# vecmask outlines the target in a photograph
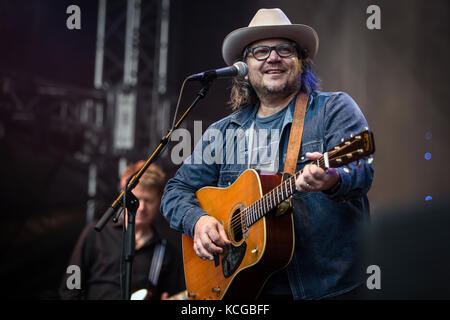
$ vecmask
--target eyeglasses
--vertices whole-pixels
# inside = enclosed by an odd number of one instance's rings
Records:
[[[259,46],[251,48],[246,48],[244,58],[247,58],[248,53],[252,53],[253,57],[257,60],[262,61],[266,60],[274,49],[278,55],[283,58],[289,57],[293,55],[295,51],[296,45],[294,42],[284,42],[286,43],[281,43],[275,46]]]

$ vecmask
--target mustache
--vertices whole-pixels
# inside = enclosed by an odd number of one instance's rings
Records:
[[[262,70],[262,72],[266,72],[270,70],[276,69],[284,71],[286,71],[286,68],[283,67],[282,64],[277,63],[277,64],[270,65],[266,67]]]

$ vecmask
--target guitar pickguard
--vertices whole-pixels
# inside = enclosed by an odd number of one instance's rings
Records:
[[[222,260],[222,268],[225,279],[226,278],[230,277],[237,269],[240,265],[244,257],[247,246],[245,241],[239,246],[230,245],[227,249]]]

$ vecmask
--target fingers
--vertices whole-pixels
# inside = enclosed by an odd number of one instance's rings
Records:
[[[330,168],[326,170],[326,171],[314,164],[309,164],[304,167],[301,175],[296,179],[296,190],[302,192],[315,192],[329,189],[336,183],[339,178],[339,175],[336,169]],[[316,152],[315,154],[321,155]]]
[[[321,181],[325,179],[327,174],[325,170],[314,164],[310,164],[307,169],[307,173],[305,177],[306,181],[310,184],[316,185]]]
[[[324,170],[312,163],[305,166],[300,176],[296,182],[296,190],[303,192],[310,192],[319,191],[321,184],[321,182],[326,174]],[[308,152],[304,155],[311,160],[316,160],[322,157],[322,154],[318,152]]]
[[[168,292],[163,292],[161,295],[161,300],[167,300],[169,296]]]
[[[200,239],[201,243],[206,250],[211,253],[220,253],[222,252],[222,248],[215,243],[212,239],[216,239],[217,242],[219,237],[217,231],[210,229],[209,230],[205,232],[200,235]]]
[[[322,157],[322,154],[318,152],[306,152],[305,156],[309,159],[312,160],[316,160]]]
[[[202,243],[201,241],[196,241],[194,244],[194,250],[197,255],[198,256],[203,259],[213,260],[213,254],[210,253],[205,247]]]
[[[296,183],[296,187],[297,191],[304,192],[312,192],[320,190],[323,179],[326,174],[324,170],[313,164],[309,164],[304,167],[301,175],[297,178]]]
[[[217,223],[217,233],[212,233],[214,234],[209,236],[211,236],[211,240],[216,244],[222,247],[222,248],[230,244],[231,242],[228,238],[227,234],[225,231],[225,229],[221,223]],[[214,235],[214,239],[213,237]]]
[[[302,192],[311,192],[315,191],[316,186],[315,186],[314,182],[311,181],[311,179],[309,179],[309,183],[305,178],[305,174],[301,174],[297,179],[295,185],[296,183],[296,190]]]
[[[197,222],[194,229],[194,250],[199,257],[203,259],[207,259],[211,260],[214,258],[213,254],[218,254],[223,252],[223,248],[230,243],[230,242],[222,225],[214,218],[206,215],[201,217]]]

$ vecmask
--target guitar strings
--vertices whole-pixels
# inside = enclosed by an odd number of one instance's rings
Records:
[[[268,208],[267,212],[273,210],[274,208],[271,203],[267,203],[264,206],[264,202],[272,196],[273,196],[276,201],[275,197],[279,195],[279,191],[276,189],[281,188],[281,197],[284,201],[283,190],[283,186],[286,190],[288,182],[292,193],[292,183],[293,181],[295,186],[295,181],[299,175],[303,173],[303,169],[298,172],[284,181],[279,185],[271,190],[262,197],[256,201],[251,205],[238,213],[230,220],[231,226],[232,231],[236,231],[238,227],[242,229],[242,217],[245,216],[245,218],[252,215],[257,215],[255,222],[261,218],[265,214],[258,211],[262,208],[264,212]],[[350,144],[344,145],[339,148],[328,151],[328,155],[329,161],[334,160],[334,156],[336,153],[340,153],[352,145],[354,142],[353,140]],[[318,166],[324,169],[325,167],[325,161],[323,156],[318,159]],[[224,226],[226,230],[228,227],[228,223],[224,222]],[[254,222],[247,226],[247,227],[251,226]]]
[[[273,210],[275,206],[271,206],[268,202],[265,207],[263,201],[271,196],[274,196],[274,200],[279,193],[277,189],[281,187],[281,197],[284,201],[283,191],[283,187],[286,188],[288,183],[292,193],[292,183],[293,181],[295,186],[295,181],[298,175],[303,173],[303,169],[298,172],[284,181],[279,185],[267,193],[261,198],[256,201],[251,205],[235,215],[231,220],[231,227],[232,231],[236,231],[237,227],[242,229],[242,218],[243,216],[247,217],[249,215],[257,214],[257,218],[255,221],[260,219],[259,215],[263,216],[264,214],[261,215],[259,211],[261,207],[265,211],[266,211],[266,207],[270,209],[267,212]],[[318,159],[319,167],[324,168],[324,156]],[[332,150],[328,152],[329,159],[332,160],[333,157],[337,150]],[[224,226],[226,229],[229,225],[225,222]],[[253,223],[247,226],[247,227],[251,226]],[[275,192],[275,194],[271,194]]]
[[[287,184],[289,184],[289,188],[292,194],[292,185],[295,181],[298,175],[303,173],[303,169],[298,172],[270,191],[265,195],[261,198],[254,202],[254,203],[237,214],[231,219],[231,227],[233,231],[236,231],[236,228],[241,227],[242,223],[242,217],[255,214],[258,214],[258,211],[255,212],[255,208],[257,210],[262,207],[263,211],[270,211],[275,207],[268,203],[264,204],[265,199],[270,199],[271,196],[273,196],[275,200],[276,195],[280,194],[280,192],[276,189],[280,188],[281,189],[281,197],[284,201],[284,195],[283,188],[287,189]],[[322,156],[319,160],[319,166],[323,168],[324,167],[324,160]],[[330,151],[330,156],[334,155],[335,152]],[[260,220],[258,216],[256,220]],[[268,210],[265,209],[268,208]],[[227,226],[227,224],[224,225]]]
[[[259,220],[261,213],[261,209],[266,212],[270,211],[275,207],[265,200],[273,196],[275,200],[274,204],[275,203],[279,202],[275,199],[280,193],[277,189],[280,188],[282,189],[287,187],[286,186],[288,182],[290,184],[290,188],[292,191],[292,181],[295,185],[295,180],[291,181],[294,176],[293,176],[283,181],[284,182],[267,193],[261,198],[256,201],[251,205],[235,215],[231,220],[231,228],[234,232],[238,228],[242,228],[242,217],[245,216],[245,217],[249,216],[256,215],[256,219],[255,221]],[[281,198],[284,200],[284,193],[285,192],[281,191]],[[304,170],[301,170],[294,175],[296,176]],[[227,225],[225,222],[225,228]],[[248,227],[254,223],[251,223]],[[266,203],[263,202],[266,201]]]
[[[231,220],[231,227],[233,231],[236,231],[236,228],[241,227],[242,223],[242,217],[252,216],[256,215],[255,221],[259,220],[261,213],[261,209],[266,212],[270,211],[275,207],[265,200],[271,197],[276,201],[272,202],[275,203],[281,202],[276,200],[281,193],[281,199],[285,199],[284,195],[283,188],[287,189],[287,184],[290,184],[289,188],[292,193],[292,184],[296,185],[295,184],[295,178],[304,171],[303,169],[293,175],[284,181],[279,185],[267,193],[261,198],[256,201],[251,205],[235,215]],[[280,194],[278,188],[282,189]],[[254,223],[250,223],[249,227]],[[266,201],[266,203],[263,202]],[[265,209],[268,208],[268,210]]]

